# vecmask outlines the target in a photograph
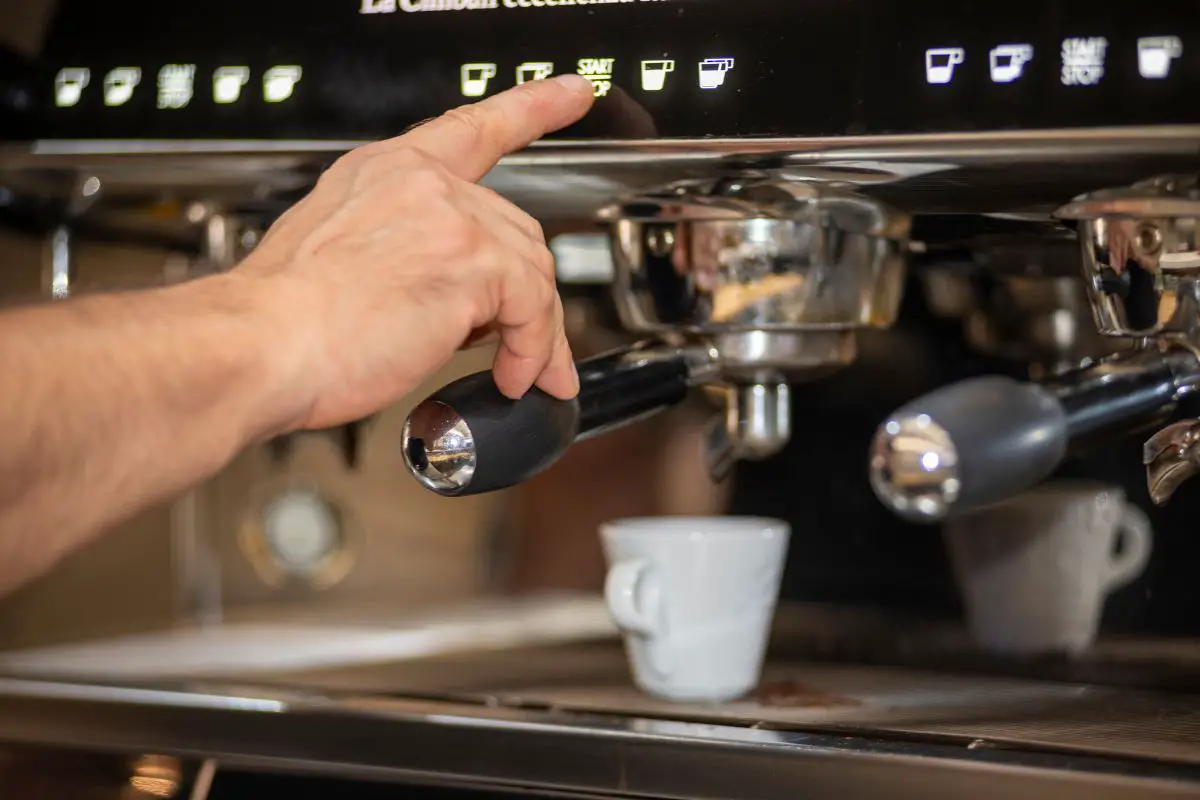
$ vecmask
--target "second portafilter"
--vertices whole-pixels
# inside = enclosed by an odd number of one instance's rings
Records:
[[[881,500],[897,514],[917,521],[935,521],[1013,496],[1048,478],[1069,454],[1084,452],[1091,444],[1168,424],[1147,440],[1144,455],[1150,498],[1162,505],[1186,479],[1200,472],[1200,419],[1173,420],[1186,397],[1200,387],[1200,183],[1195,176],[1171,176],[1085,196],[1059,210],[1058,217],[1077,225],[1085,286],[1098,330],[1103,335],[1134,342],[1135,348],[1038,382],[1026,383],[1000,377],[976,378],[939,389],[906,405],[887,418],[875,438],[870,463],[872,484]]]
[[[489,372],[469,376],[438,391],[415,408],[404,427],[404,455],[410,472],[431,491],[450,496],[478,494],[518,485],[557,461],[571,444],[647,417],[681,402],[693,386],[717,387],[726,406],[711,425],[707,455],[710,472],[718,480],[740,459],[764,458],[779,451],[791,436],[790,383],[816,380],[851,362],[856,354],[856,329],[891,325],[899,308],[909,227],[909,217],[841,185],[776,181],[758,177],[701,184],[685,183],[620,202],[602,211],[601,219],[610,233],[615,269],[613,293],[625,329],[648,337],[639,344],[578,363],[582,391],[574,401],[559,401],[535,389],[516,402],[501,396]]]

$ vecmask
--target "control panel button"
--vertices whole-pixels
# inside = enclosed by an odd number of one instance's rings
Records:
[[[727,73],[734,68],[734,59],[726,57],[720,58],[709,58],[702,60],[699,64],[699,85],[701,89],[710,90],[716,89],[724,84]]]
[[[1010,83],[1017,80],[1023,74],[1025,65],[1033,59],[1034,49],[1031,44],[1004,44],[993,48],[989,54],[990,77],[994,83]]]
[[[1076,37],[1063,40],[1061,54],[1062,58],[1061,81],[1064,86],[1091,86],[1099,83],[1104,77],[1108,43],[1104,37]]]
[[[663,90],[668,74],[673,73],[675,69],[675,60],[659,59],[657,60],[646,60],[641,62],[641,88],[645,91],[657,92]]]
[[[960,47],[929,48],[925,53],[925,67],[927,83],[934,85],[943,85],[951,83],[957,66],[963,64],[965,60],[965,50]]]
[[[89,86],[91,74],[88,68],[63,68],[57,75],[55,81],[55,102],[57,107],[64,108],[76,106],[80,102],[83,92]]]
[[[1140,38],[1137,43],[1139,73],[1143,78],[1155,80],[1164,79],[1169,75],[1173,61],[1181,56],[1183,51],[1182,41],[1177,36],[1156,36]]]
[[[611,58],[582,58],[577,62],[577,72],[592,82],[594,89],[594,96],[599,97],[606,97],[612,87],[612,81],[615,59]]]
[[[196,66],[192,64],[171,64],[163,67],[158,74],[157,107],[162,110],[171,109],[182,109],[189,105],[193,97]]]
[[[461,91],[463,96],[472,98],[481,97],[486,93],[490,80],[497,75],[497,65],[493,63],[472,63],[462,65],[460,70],[461,84]]]
[[[554,70],[554,64],[550,62],[526,62],[518,67],[516,71],[516,84],[521,85],[528,82],[545,79],[551,76]]]
[[[250,68],[243,66],[227,66],[217,68],[213,75],[213,99],[216,104],[226,105],[235,103],[240,97],[244,88],[248,84],[250,76]]]
[[[138,67],[119,67],[109,71],[104,80],[104,102],[106,106],[115,107],[124,105],[132,98],[134,91],[141,81],[143,71]]]
[[[303,74],[302,67],[293,65],[271,67],[264,73],[263,84],[263,98],[268,103],[281,103],[291,98]]]

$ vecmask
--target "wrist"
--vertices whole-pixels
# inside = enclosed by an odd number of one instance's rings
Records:
[[[303,426],[314,401],[306,355],[311,349],[309,343],[314,327],[303,303],[294,302],[283,290],[284,281],[258,276],[236,269],[196,281],[197,287],[209,294],[231,328],[231,333],[245,380],[245,390],[237,393],[242,397],[241,416],[247,445],[294,431]]]

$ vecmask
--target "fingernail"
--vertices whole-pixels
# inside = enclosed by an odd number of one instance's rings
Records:
[[[578,74],[569,73],[557,76],[551,79],[570,90],[580,92],[586,91],[592,93],[594,90],[591,82]]]

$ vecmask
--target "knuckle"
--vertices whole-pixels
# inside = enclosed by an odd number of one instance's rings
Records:
[[[537,243],[541,245],[546,245],[545,235],[541,225],[527,213],[518,209],[517,219],[518,223],[527,234]]]
[[[429,167],[436,163],[434,159],[419,148],[411,146],[402,146],[394,149],[391,153],[391,159],[397,168],[415,171]]]
[[[448,172],[427,157],[423,160],[413,161],[404,168],[401,178],[405,189],[428,203],[433,203],[438,200],[447,200],[453,191],[452,179]]]
[[[472,219],[459,213],[456,212],[444,215],[443,226],[439,232],[439,237],[444,244],[448,256],[457,259],[479,259],[488,260],[489,248],[488,238],[482,228]]]
[[[534,264],[540,273],[544,276],[548,278],[550,283],[553,284],[556,272],[556,264],[554,256],[548,247],[542,245],[535,248],[532,258]]]
[[[380,155],[384,143],[376,142],[360,146],[349,151],[336,160],[329,171],[333,172],[356,174],[362,171],[366,165]]]
[[[468,138],[467,146],[472,148],[485,140],[487,124],[487,113],[481,105],[475,105],[456,108],[444,113],[443,120],[460,128]]]

